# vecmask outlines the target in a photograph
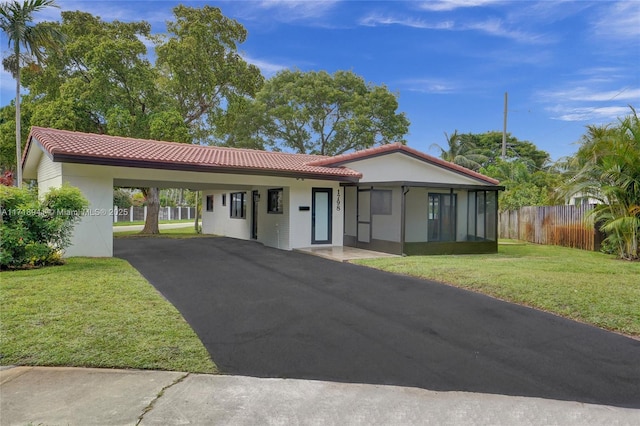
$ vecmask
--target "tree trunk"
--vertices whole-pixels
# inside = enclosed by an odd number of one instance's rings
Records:
[[[21,120],[20,97],[20,71],[19,54],[19,50],[20,49],[16,48],[17,57],[16,82],[16,97],[15,101],[16,113],[15,122],[16,128],[16,179],[15,184],[19,189],[22,185],[22,176],[21,159],[22,155],[21,144]]]
[[[147,204],[147,215],[144,227],[140,234],[159,234],[159,213],[160,207],[159,192],[159,188],[145,188],[141,190],[145,196]]]

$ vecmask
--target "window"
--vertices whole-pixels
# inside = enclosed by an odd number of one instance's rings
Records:
[[[226,194],[222,194],[222,206],[226,206],[227,205],[226,201],[227,197],[225,196],[228,194],[224,193]]]
[[[268,195],[267,212],[274,214],[279,214],[283,213],[283,188],[277,189],[268,189]]]
[[[430,193],[428,196],[428,219],[427,230],[428,241],[456,241],[456,194],[446,194]]]
[[[371,215],[392,215],[392,190],[371,190]]]
[[[213,211],[214,197],[213,195],[207,195],[206,198],[206,211],[211,212]]]
[[[244,219],[246,216],[246,192],[239,192],[235,193],[230,193],[230,218],[240,218]]]

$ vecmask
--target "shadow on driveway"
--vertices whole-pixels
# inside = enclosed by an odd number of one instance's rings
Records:
[[[222,372],[257,377],[278,377],[411,386],[440,391],[462,391],[524,396],[640,408],[640,342],[590,326],[445,285],[297,253],[268,248],[253,242],[225,238],[175,239],[128,238],[114,240],[115,256],[126,259],[148,279],[183,315],[198,335]]]

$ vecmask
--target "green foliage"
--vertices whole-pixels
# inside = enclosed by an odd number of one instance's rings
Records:
[[[577,195],[589,197],[600,201],[592,212],[595,222],[601,224],[601,230],[607,234],[606,247],[616,247],[619,258],[630,260],[640,260],[640,118],[632,107],[632,113],[614,125],[598,126],[590,126],[582,139],[581,145],[577,153],[569,162],[568,180],[564,190],[567,196]]]
[[[122,188],[114,189],[113,196],[113,205],[122,208],[128,208],[133,205],[132,198],[130,192]]]
[[[522,207],[529,206],[540,206],[557,204],[554,195],[557,181],[559,176],[549,172],[543,171],[536,171],[532,173],[526,163],[520,160],[504,161],[500,159],[495,159],[493,163],[484,168],[480,169],[481,173],[499,180],[501,185],[505,186],[505,191],[500,192],[499,197],[499,207],[500,211],[511,210],[516,210]]]
[[[550,155],[545,151],[537,149],[536,145],[528,141],[522,141],[508,133],[506,143],[507,147],[506,152],[506,159],[519,160],[525,163],[531,171],[536,170],[542,170],[550,160]],[[482,165],[484,166],[495,163],[501,157],[502,145],[502,132],[494,131],[490,131],[480,134],[474,134],[462,135],[472,139],[481,154],[487,157],[487,162]]]
[[[437,144],[431,146],[440,149],[440,157],[445,160],[475,171],[478,171],[489,158],[482,154],[480,150],[476,145],[474,139],[469,135],[459,135],[456,129],[450,137],[445,131],[445,136],[447,143],[446,149]]]
[[[336,155],[352,150],[357,150],[392,142],[403,142],[403,136],[407,133],[409,124],[405,115],[396,113],[398,106],[397,98],[384,86],[376,86],[367,83],[359,76],[349,71],[339,71],[331,75],[326,72],[306,72],[285,70],[279,73],[267,81],[253,101],[243,98],[233,98],[226,121],[222,124],[227,144],[237,146],[239,141],[251,141],[257,147],[266,146],[276,150],[285,149],[300,153],[327,155]]]
[[[181,5],[173,9],[175,20],[167,23],[168,39],[158,39],[156,43],[157,66],[161,77],[158,83],[162,90],[172,101],[173,107],[191,130],[194,140],[202,143],[211,141],[216,119],[223,115],[223,105],[232,97],[253,96],[262,85],[264,80],[258,68],[245,62],[238,53],[237,45],[246,41],[247,31],[240,23],[224,16],[218,8],[210,6],[194,8]]]
[[[2,215],[0,226],[0,269],[19,268],[58,264],[65,248],[69,246],[73,228],[80,219],[82,212],[89,204],[78,189],[64,184],[61,188],[52,189],[39,201],[36,194],[28,189],[0,186],[0,208]]]

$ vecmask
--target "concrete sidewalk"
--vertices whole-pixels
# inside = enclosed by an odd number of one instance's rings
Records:
[[[248,377],[133,370],[29,367],[2,367],[0,374],[0,424],[4,426],[32,424],[43,425],[165,425],[204,424],[245,425],[321,424],[350,425],[405,425],[426,424],[449,425],[469,424],[484,425],[610,425],[640,425],[640,410],[544,399],[458,392],[437,392],[414,388],[287,379],[265,379]]]

